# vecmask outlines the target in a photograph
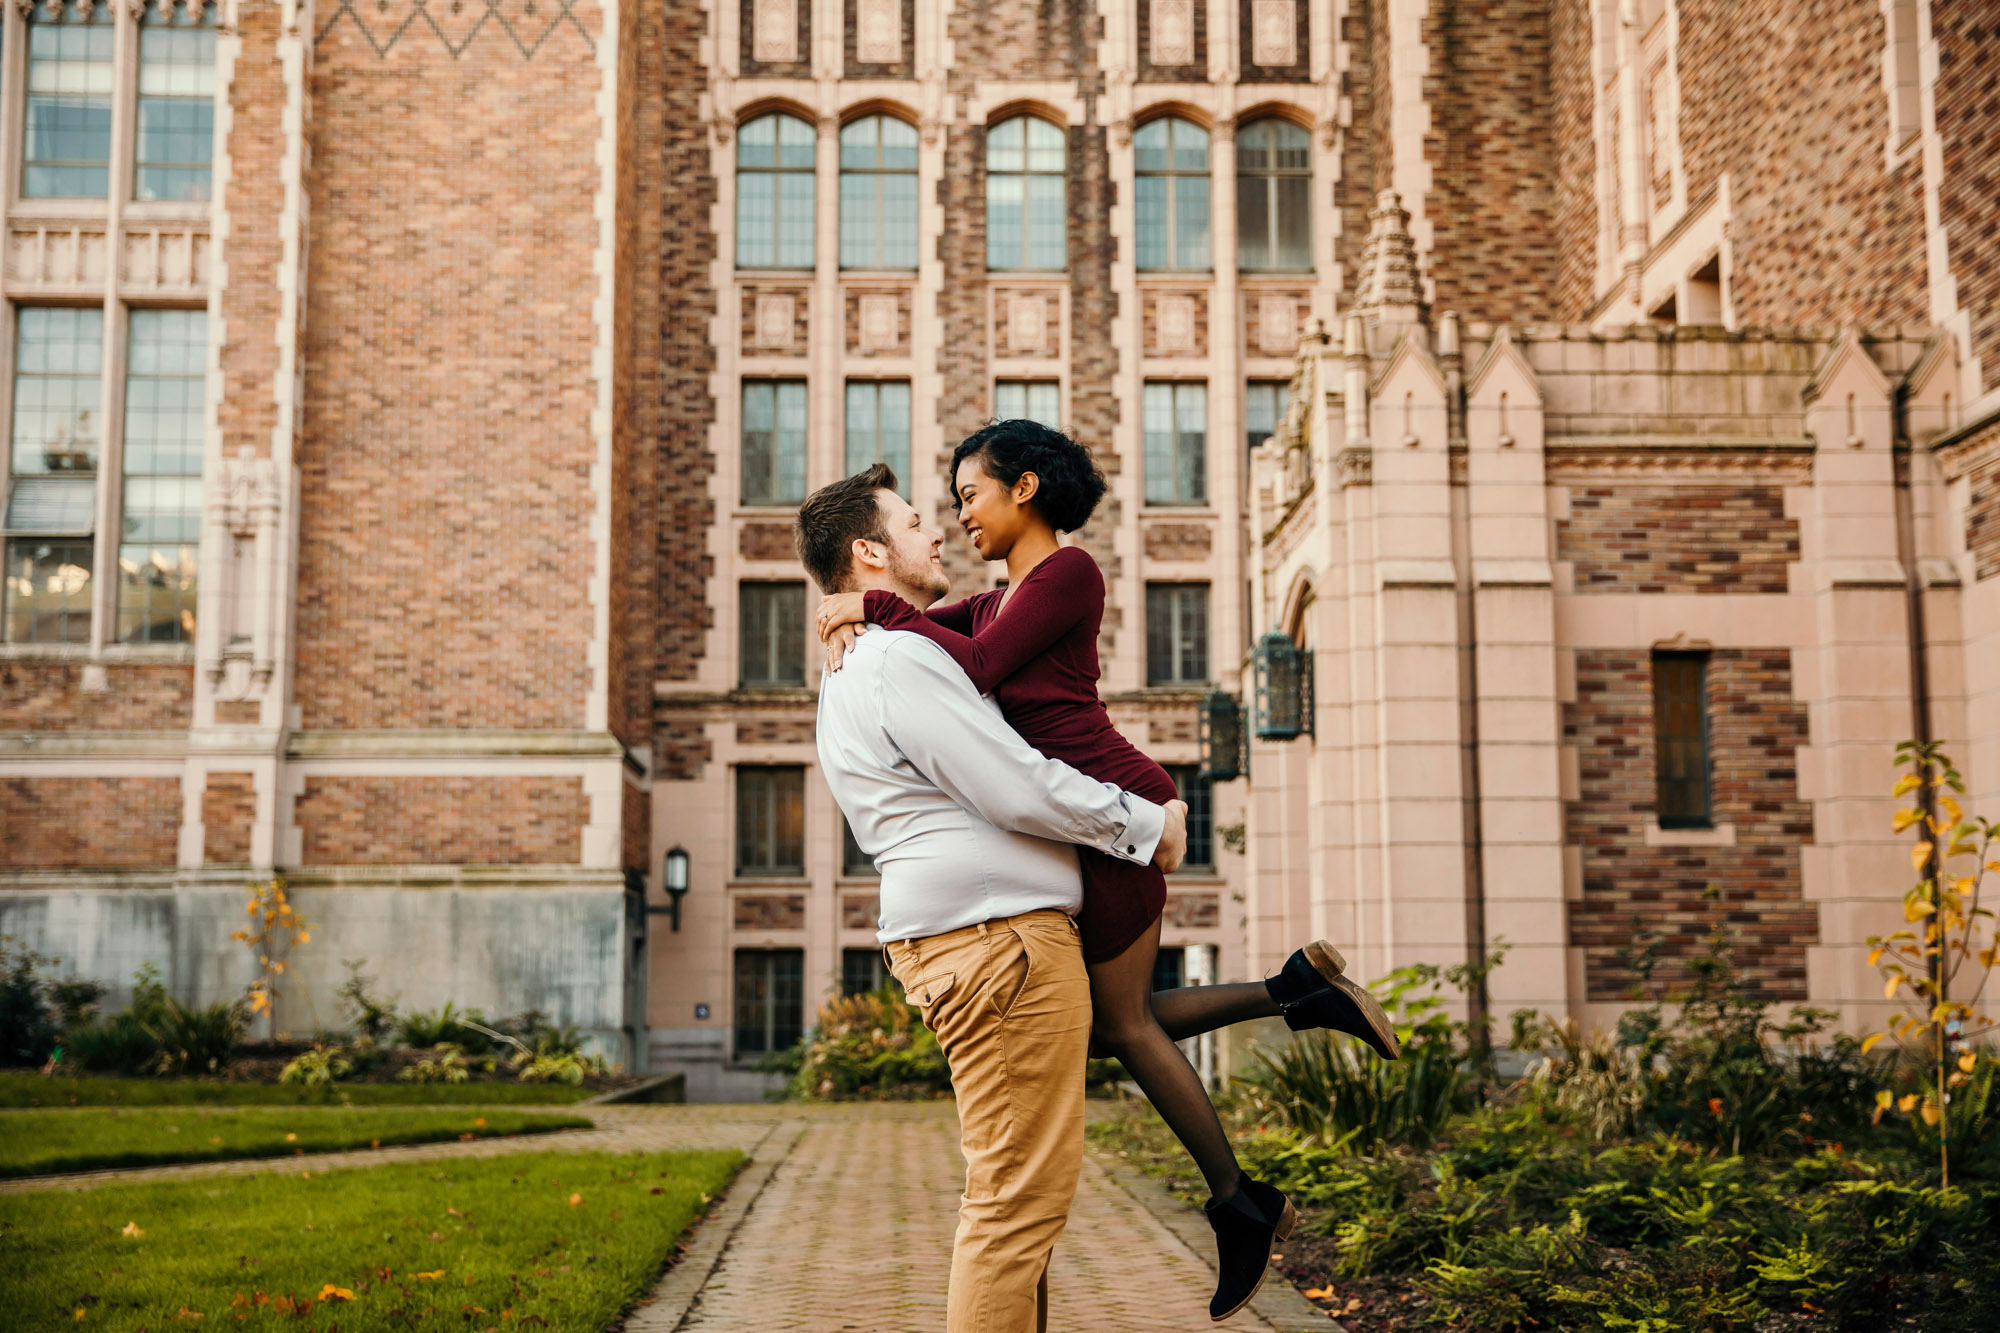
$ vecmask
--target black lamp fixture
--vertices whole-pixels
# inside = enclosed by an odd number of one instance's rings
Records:
[[[681,927],[680,913],[682,900],[688,891],[690,855],[683,847],[676,845],[665,854],[662,885],[670,900],[669,910],[672,932],[678,932]]]
[[[1274,629],[1261,638],[1254,653],[1255,693],[1255,734],[1258,739],[1282,741],[1293,739],[1312,730],[1312,694],[1310,653],[1298,646],[1287,633]]]
[[[1211,782],[1227,782],[1244,775],[1244,733],[1242,705],[1237,698],[1218,689],[1210,691],[1204,699],[1199,718],[1199,779]]]

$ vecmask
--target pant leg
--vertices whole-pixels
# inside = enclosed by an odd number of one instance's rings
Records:
[[[1089,990],[1075,923],[1060,912],[1036,912],[925,940],[891,946],[893,969],[939,1039],[951,1069],[968,1172],[955,1242],[947,1311],[947,1333],[1033,1333],[1041,1320],[1039,1288],[1073,1200],[1082,1161],[1084,1068],[1090,1027]]]

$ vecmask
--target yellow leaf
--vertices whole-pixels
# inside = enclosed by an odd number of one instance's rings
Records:
[[[411,1275],[417,1280],[431,1281],[442,1279],[445,1275],[446,1270],[442,1269],[426,1272],[417,1272]]]
[[[1878,966],[1881,959],[1885,953],[1885,949],[1881,947],[1873,948],[1868,957],[1868,966],[1873,967]]]
[[[1885,999],[1892,999],[1905,978],[1899,975],[1893,975],[1886,981],[1884,992]]]
[[[1919,788],[1922,784],[1920,777],[1916,774],[1910,773],[1903,776],[1895,785],[1891,792],[1892,797],[1899,797]]]
[[[1911,857],[1913,867],[1919,871],[1923,870],[1933,848],[1933,843],[1927,840],[1918,841],[1912,848]]]
[[[1914,808],[1898,810],[1892,820],[1892,830],[1896,833],[1902,833],[1921,818],[1921,810]]]
[[[1975,853],[1978,849],[1974,843],[1967,839],[1960,838],[1953,841],[1945,852],[1945,857],[1956,857]]]
[[[128,1222],[121,1232],[123,1236],[135,1238],[142,1237],[146,1232],[134,1222]]]
[[[1889,1108],[1894,1102],[1894,1096],[1890,1090],[1882,1089],[1877,1092],[1875,1100],[1877,1106],[1885,1110]]]
[[[354,1300],[353,1290],[339,1287],[329,1282],[324,1285],[318,1299],[322,1301],[333,1299],[348,1301]]]
[[[287,1132],[284,1139],[288,1142],[296,1142],[298,1138],[296,1132]]]
[[[1874,1033],[1864,1038],[1860,1048],[1862,1054],[1867,1054],[1876,1044],[1885,1039],[1886,1033]]]
[[[1951,824],[1955,826],[1963,821],[1962,807],[1950,796],[1941,794],[1938,799]]]
[[[1958,1069],[1965,1073],[1972,1073],[1977,1063],[1976,1053],[1968,1052],[1961,1056],[1958,1062]]]
[[[1923,1102],[1920,1113],[1922,1118],[1927,1125],[1935,1126],[1939,1123],[1940,1114],[1936,1105],[1928,1096]]]
[[[572,1193],[569,1197],[569,1206],[576,1207],[582,1203],[584,1197],[579,1193]]]
[[[1333,1298],[1335,1293],[1331,1287],[1306,1289],[1303,1294],[1307,1299],[1316,1300],[1329,1300]]]
[[[1916,1094],[1906,1094],[1897,1100],[1896,1105],[1899,1111],[1907,1113],[1915,1107],[1918,1099]]]

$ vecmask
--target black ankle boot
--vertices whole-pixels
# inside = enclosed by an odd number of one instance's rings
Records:
[[[1400,1046],[1390,1019],[1372,994],[1344,975],[1344,961],[1338,951],[1322,939],[1294,952],[1278,974],[1266,980],[1267,991],[1279,1006],[1289,1028],[1296,1031],[1312,1028],[1326,1028],[1355,1035],[1383,1058],[1392,1060],[1400,1057]]]
[[[1245,1175],[1240,1175],[1237,1192],[1225,1201],[1209,1200],[1203,1210],[1218,1239],[1218,1285],[1210,1305],[1211,1320],[1219,1322],[1232,1316],[1252,1299],[1267,1274],[1274,1245],[1290,1236],[1298,1218],[1292,1204],[1278,1189]]]

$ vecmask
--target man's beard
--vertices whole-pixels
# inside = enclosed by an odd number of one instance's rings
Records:
[[[942,599],[950,591],[948,578],[942,569],[927,558],[919,562],[904,560],[892,546],[887,571],[899,586],[899,592],[920,611]]]

